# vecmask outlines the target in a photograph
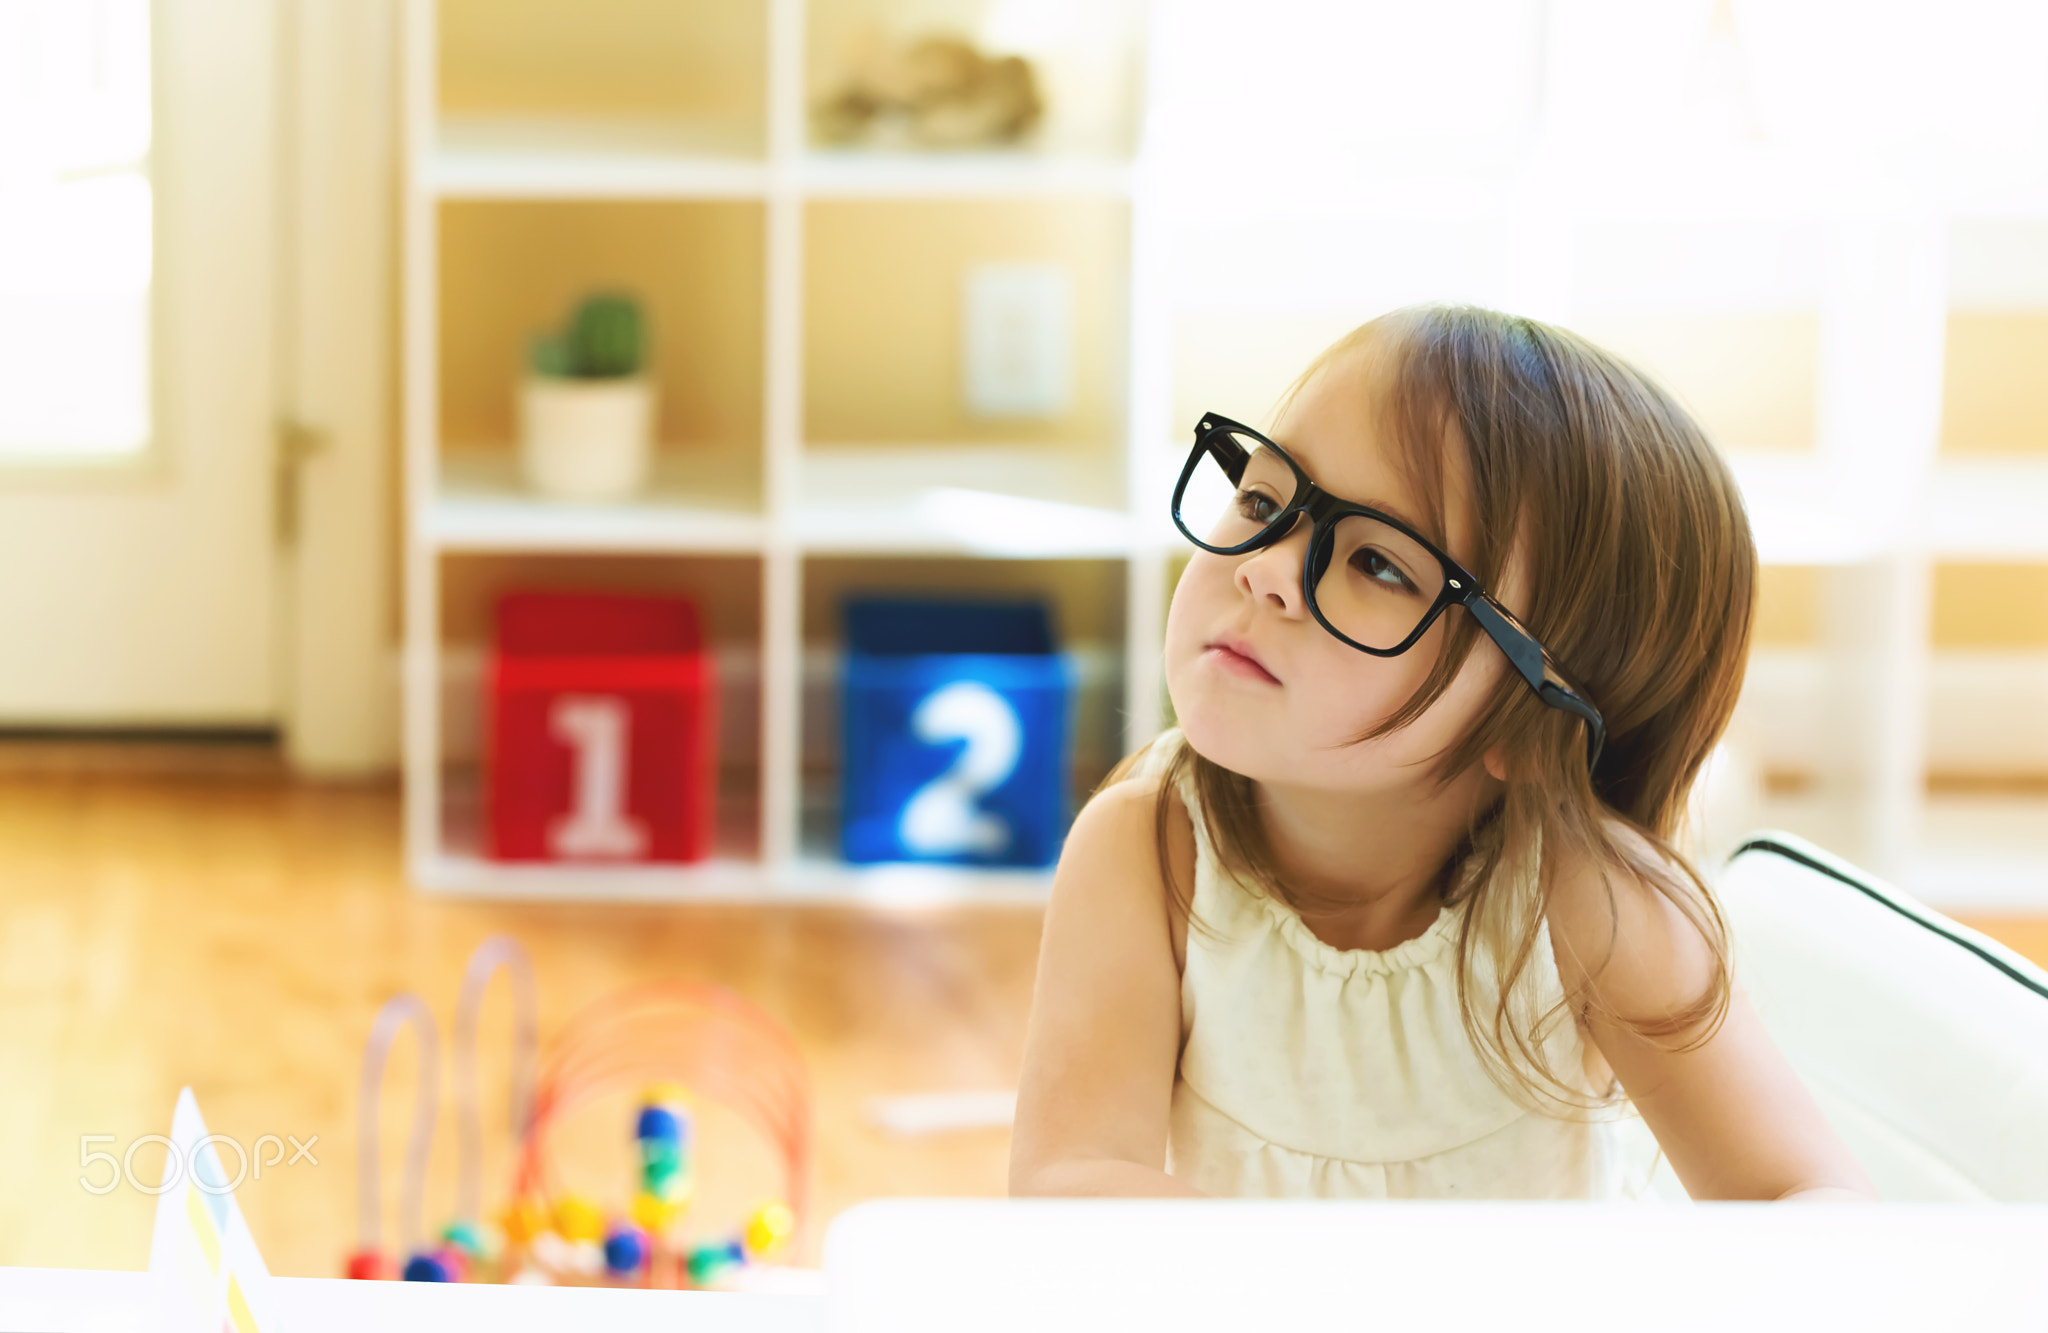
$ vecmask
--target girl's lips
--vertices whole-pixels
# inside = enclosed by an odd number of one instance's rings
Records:
[[[1279,684],[1278,680],[1241,644],[1228,640],[1217,640],[1206,646],[1204,655],[1211,657],[1224,671],[1264,683]]]

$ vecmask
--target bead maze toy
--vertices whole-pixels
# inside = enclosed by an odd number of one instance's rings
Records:
[[[438,1038],[431,1011],[416,994],[395,996],[378,1015],[364,1053],[359,1114],[359,1239],[345,1271],[354,1278],[702,1288],[733,1285],[749,1264],[789,1256],[807,1209],[813,1134],[809,1081],[793,1039],[769,1017],[733,993],[702,983],[664,982],[634,986],[602,998],[578,1014],[541,1055],[531,962],[516,941],[500,935],[479,946],[465,974],[455,1025],[455,1089],[460,1155],[455,1217],[430,1244],[422,1235],[423,1181],[438,1109]],[[780,1164],[782,1196],[757,1208],[735,1233],[708,1236],[687,1227],[697,1183],[694,1107],[711,1102],[735,1112],[762,1135]],[[566,1118],[605,1097],[641,1090],[632,1130],[639,1165],[629,1203],[609,1209],[564,1185],[550,1151],[551,1136]],[[516,1161],[508,1199],[489,1221],[483,1216],[481,1128],[476,1065],[477,1019],[484,992],[498,971],[506,972],[514,1004],[510,1133]],[[392,1045],[409,1025],[419,1044],[419,1079],[398,1210],[401,1266],[382,1248],[377,1117],[384,1069]]]

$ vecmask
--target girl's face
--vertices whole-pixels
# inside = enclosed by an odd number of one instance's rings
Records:
[[[1407,652],[1389,659],[1365,654],[1336,639],[1315,620],[1302,593],[1302,567],[1311,527],[1304,518],[1280,542],[1248,554],[1224,557],[1196,549],[1174,591],[1163,653],[1170,697],[1189,743],[1203,758],[1263,784],[1349,792],[1391,791],[1426,783],[1433,758],[1464,734],[1507,664],[1483,641],[1474,649],[1445,695],[1409,725],[1368,743],[1350,743],[1385,720],[1413,695],[1438,660],[1454,610],[1445,612]],[[1303,386],[1272,435],[1326,492],[1392,513],[1424,532],[1422,498],[1406,479],[1395,445],[1381,439],[1370,403],[1372,358],[1357,351],[1330,364]],[[1463,460],[1453,442],[1445,474],[1448,554],[1467,563],[1472,541]]]

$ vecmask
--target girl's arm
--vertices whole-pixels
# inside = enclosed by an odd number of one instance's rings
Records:
[[[1640,1036],[1613,1015],[1646,1021],[1677,1013],[1703,993],[1712,974],[1713,958],[1707,943],[1672,903],[1648,884],[1616,874],[1612,914],[1596,873],[1563,875],[1549,905],[1552,942],[1567,995],[1578,996],[1587,1031],[1651,1129],[1693,1199],[1876,1199],[1875,1189],[1764,1028],[1739,988],[1733,992],[1724,1022],[1705,1043],[1680,1051],[1696,1034],[1657,1039]]]
[[[1168,1116],[1180,1045],[1180,979],[1153,829],[1157,783],[1127,780],[1100,793],[1081,811],[1065,843],[1047,910],[1013,1135],[1009,1186],[1013,1195],[1124,1196],[1190,1196],[1200,1193],[1164,1172]],[[1176,801],[1173,845],[1176,874],[1192,875],[1192,841],[1184,812]]]

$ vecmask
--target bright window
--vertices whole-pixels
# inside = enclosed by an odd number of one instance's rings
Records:
[[[102,458],[140,451],[150,438],[152,228],[149,0],[0,0],[0,458]]]

